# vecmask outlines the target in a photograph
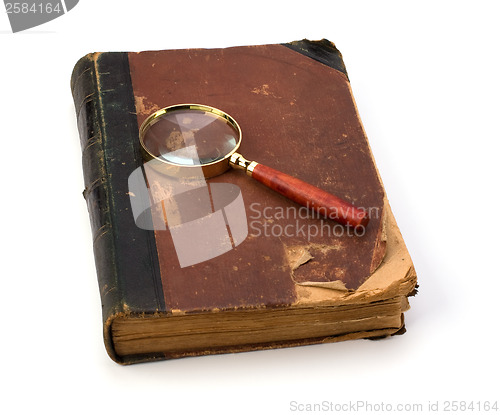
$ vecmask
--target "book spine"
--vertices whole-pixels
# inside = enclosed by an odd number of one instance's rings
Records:
[[[83,195],[87,203],[92,230],[94,254],[102,306],[105,342],[109,354],[113,355],[108,327],[110,318],[118,313],[123,312],[122,295],[118,279],[114,240],[112,233],[112,223],[110,209],[110,197],[111,191],[104,156],[104,150],[100,102],[99,96],[98,73],[96,60],[98,54],[89,54],[79,60],[74,69],[71,79],[71,89],[73,95],[82,150],[82,159],[85,189]]]
[[[130,70],[127,53],[110,52],[89,54],[77,63],[73,72],[71,85],[75,104],[81,143],[85,189],[83,193],[88,206],[93,236],[94,253],[102,305],[105,344],[110,357],[116,361],[125,363],[114,351],[111,326],[116,317],[132,314],[137,317],[166,311],[154,233],[136,226],[131,210],[128,182],[130,175],[143,164],[140,147],[134,95],[130,75]],[[156,359],[153,354],[146,359]]]

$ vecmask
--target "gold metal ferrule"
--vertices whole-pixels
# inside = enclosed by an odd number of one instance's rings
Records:
[[[246,172],[251,178],[253,173],[254,168],[259,164],[255,161],[252,161],[248,167],[247,168]]]
[[[253,171],[255,167],[258,163],[254,161],[250,161],[243,157],[241,154],[237,153],[233,153],[230,158],[229,162],[230,166],[236,169],[244,170],[248,176],[252,176]]]

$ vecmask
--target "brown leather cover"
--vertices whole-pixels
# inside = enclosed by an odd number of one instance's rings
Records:
[[[283,45],[265,45],[261,46],[203,50],[198,49],[129,53],[130,72],[136,103],[138,125],[154,111],[174,104],[197,102],[224,110],[237,120],[244,132],[240,152],[247,157],[292,175],[372,211],[371,221],[364,237],[336,236],[333,232],[309,238],[299,231],[311,225],[321,226],[321,219],[272,218],[276,235],[289,224],[297,229],[296,236],[252,236],[257,230],[243,243],[224,255],[188,268],[180,268],[168,230],[155,232],[166,304],[168,308],[189,311],[216,307],[223,308],[284,305],[295,302],[295,282],[321,282],[342,281],[348,289],[357,289],[378,265],[383,257],[384,246],[381,240],[384,192],[373,163],[371,153],[352,96],[349,82],[345,74]],[[294,206],[292,202],[250,179],[239,171],[230,171],[210,181],[236,184],[241,188],[249,221],[260,215],[253,210],[267,208],[266,212],[279,212],[275,208]],[[293,271],[288,260],[289,250],[298,245],[307,246],[311,257],[307,264]],[[338,226],[335,230],[339,235],[344,230]]]
[[[185,313],[215,310],[312,305],[326,301],[343,303],[364,302],[408,295],[415,287],[414,270],[392,216],[355,104],[341,55],[332,43],[325,40],[314,42],[305,40],[288,44],[249,46],[221,49],[195,49],[117,53],[95,53],[82,58],[73,71],[72,85],[83,151],[86,196],[93,229],[97,270],[103,304],[104,334],[109,355],[122,364],[168,357],[162,354],[121,357],[114,352],[111,325],[116,316],[144,316],[162,313]],[[232,170],[208,181],[212,183],[233,183],[241,188],[249,223],[249,235],[240,245],[219,257],[181,269],[169,230],[145,231],[137,228],[131,215],[127,184],[129,174],[142,163],[137,130],[147,116],[160,108],[181,103],[200,103],[218,108],[232,115],[242,127],[243,139],[240,151],[246,158],[260,162],[312,184],[369,210],[370,222],[363,236],[352,235],[352,231],[316,217],[288,217],[279,213],[294,207],[294,203],[261,185],[239,171]],[[400,253],[406,260],[405,267],[386,266],[377,278],[370,278],[384,259],[388,227],[392,232]],[[250,345],[233,349],[242,350],[318,342],[322,339],[300,339],[288,344]],[[263,235],[265,224],[278,229],[296,229],[292,235]],[[369,332],[344,334],[336,339],[370,337]],[[323,235],[307,235],[308,230],[323,228]],[[231,351],[207,349],[204,353]]]

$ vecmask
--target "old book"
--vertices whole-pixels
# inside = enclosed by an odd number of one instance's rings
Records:
[[[215,49],[197,49],[88,54],[76,64],[71,81],[83,154],[84,194],[88,206],[93,234],[96,267],[102,301],[105,344],[110,357],[121,364],[187,356],[252,350],[393,335],[404,330],[403,314],[409,307],[407,298],[415,292],[416,272],[392,213],[354,102],[342,56],[332,42],[304,40],[290,43]],[[161,191],[161,175],[147,174],[139,140],[139,127],[149,115],[164,107],[184,103],[199,103],[218,108],[234,116],[245,135],[240,148],[243,154],[336,195],[369,212],[370,224],[358,232],[302,209],[293,202],[257,183],[240,171],[232,170],[206,181],[206,188],[213,194],[219,185],[233,185],[242,201],[239,220],[231,222],[227,208],[223,215],[231,243],[224,253],[187,265],[178,248],[177,227],[145,226],[162,204],[153,202]],[[138,195],[129,186],[137,173],[144,175],[151,206],[140,219],[133,211]],[[205,236],[191,235],[189,241],[191,255]],[[235,226],[244,227],[236,244]],[[223,211],[212,202],[213,215]]]

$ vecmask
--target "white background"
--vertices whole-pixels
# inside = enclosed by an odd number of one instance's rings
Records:
[[[82,0],[69,14],[26,32],[11,34],[6,13],[0,14],[1,220],[1,366],[0,412],[7,414],[24,413],[154,413],[158,414],[191,413],[294,414],[292,401],[307,403],[363,401],[386,404],[439,402],[442,410],[446,401],[500,401],[498,319],[499,266],[499,156],[500,73],[498,8],[494,1],[458,2],[289,1],[207,2],[112,1]],[[74,63],[86,53],[96,51],[132,51],[195,47],[207,48],[285,42],[302,39],[331,39],[342,52],[359,110],[397,220],[414,261],[421,286],[406,316],[407,334],[376,342],[364,340],[279,350],[184,359],[123,367],[109,360],[102,343],[100,306],[88,216],[84,199],[79,140],[69,82]]]

